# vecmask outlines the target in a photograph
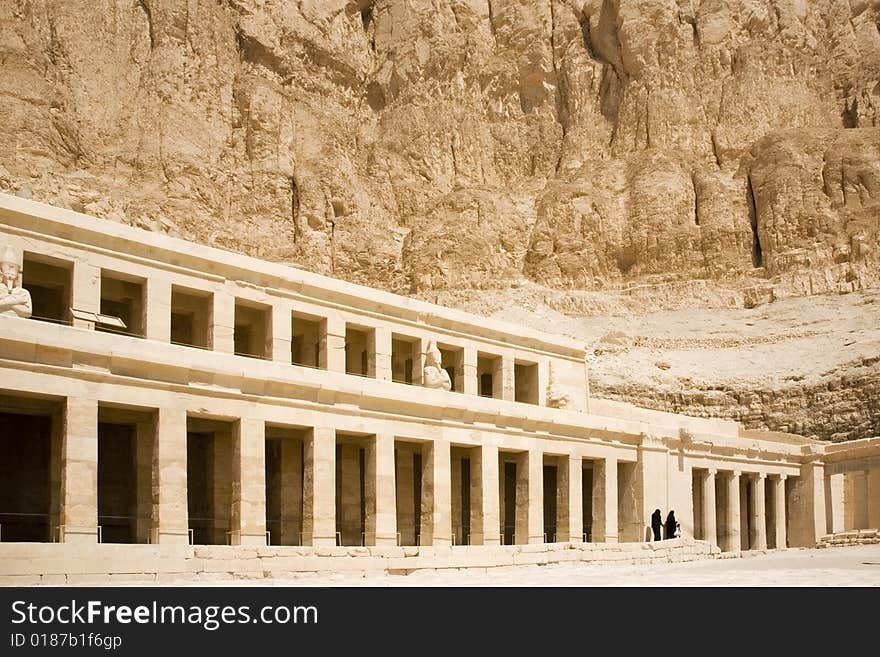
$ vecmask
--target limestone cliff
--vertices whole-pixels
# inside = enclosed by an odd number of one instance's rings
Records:
[[[671,304],[753,307],[779,298],[871,288],[880,280],[880,0],[89,0],[0,0],[0,189],[101,216],[400,292],[425,296],[534,285],[564,296],[556,301],[582,312],[583,290],[617,293],[645,287]]]

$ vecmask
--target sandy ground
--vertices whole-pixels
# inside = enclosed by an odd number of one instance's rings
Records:
[[[266,586],[301,586],[432,587],[679,587],[880,587],[880,544],[872,545],[809,549],[791,549],[735,558],[703,560],[691,562],[642,565],[582,565],[524,566],[509,568],[456,570],[445,572],[417,571],[409,575],[374,575],[366,577],[347,575],[320,576],[288,580],[279,579],[259,584]],[[255,581],[224,582],[217,585],[255,586]],[[205,586],[204,582],[175,582],[176,586],[194,585]]]

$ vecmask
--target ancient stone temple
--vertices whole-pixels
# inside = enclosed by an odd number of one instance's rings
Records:
[[[170,574],[286,573],[327,569],[487,565],[590,558],[606,548],[638,556],[659,548],[649,533],[652,512],[674,510],[683,537],[661,545],[691,554],[816,545],[826,533],[880,527],[880,438],[829,445],[789,434],[746,431],[733,422],[664,413],[590,397],[584,346],[578,342],[38,203],[0,194],[0,246],[5,262],[0,302],[17,311],[0,313],[0,581],[34,583],[118,575],[158,578]]]

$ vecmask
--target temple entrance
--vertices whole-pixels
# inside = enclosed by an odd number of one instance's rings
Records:
[[[375,463],[368,463],[368,448],[370,460],[375,458],[375,436],[371,436],[337,433],[336,456],[336,522],[337,544],[347,546],[358,546],[375,544],[375,533],[368,534],[368,525],[374,526],[373,521],[376,507],[375,486],[367,486],[368,470],[375,474]]]
[[[224,545],[229,543],[229,537],[231,516],[233,423],[189,417],[187,421],[187,484],[189,524],[193,544],[210,545]]]
[[[586,459],[582,460],[582,510],[583,532],[583,540],[586,542],[591,542],[595,539],[592,534],[593,520],[593,492],[594,472],[593,461]]]
[[[419,544],[421,517],[421,483],[422,461],[421,444],[397,440],[395,444],[395,472],[397,527],[400,545],[414,546]]]
[[[472,545],[473,520],[482,512],[476,504],[478,497],[471,494],[478,483],[479,474],[475,472],[475,463],[479,464],[477,448],[460,447],[456,446],[452,448],[451,460],[451,474],[452,478],[451,489],[452,523],[453,545]]]
[[[556,542],[558,533],[557,512],[557,480],[558,470],[555,465],[547,465],[546,462],[543,468],[543,489],[544,497],[543,512],[544,516],[543,521],[544,542]]]
[[[310,430],[303,428],[273,427],[267,424],[265,444],[266,526],[269,533],[269,545],[303,545],[304,459],[304,449]]]
[[[0,460],[0,542],[49,542],[55,539],[53,532],[57,526],[60,491],[61,405],[48,400],[29,399],[0,396],[0,448],[4,457]]]
[[[528,462],[529,452],[505,452],[499,451],[499,507],[501,523],[500,531],[504,545],[521,544],[527,544],[529,539],[528,528],[529,487],[528,482],[529,467]]]

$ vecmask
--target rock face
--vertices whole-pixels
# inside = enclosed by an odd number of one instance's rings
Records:
[[[0,190],[403,293],[428,294],[532,284],[566,292],[663,285],[687,305],[690,281],[719,288],[732,304],[755,306],[778,298],[870,288],[880,283],[880,0],[126,0],[58,1],[0,0]]]

